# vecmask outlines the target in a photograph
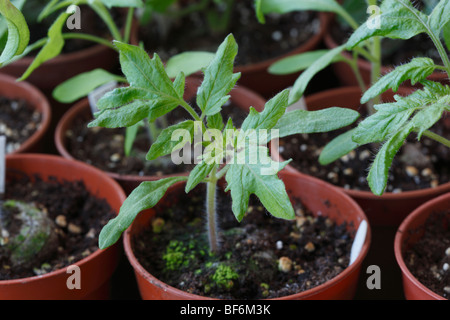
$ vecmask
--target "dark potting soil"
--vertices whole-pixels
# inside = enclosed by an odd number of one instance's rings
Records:
[[[189,164],[183,164],[177,165],[172,162],[170,156],[165,157],[160,161],[147,161],[145,157],[150,148],[148,136],[144,128],[141,130],[136,139],[131,156],[125,156],[124,149],[125,128],[120,128],[112,129],[96,127],[97,128],[88,128],[87,125],[92,119],[91,115],[87,114],[82,117],[75,118],[72,128],[66,132],[66,147],[69,153],[75,158],[108,172],[113,172],[118,174],[148,176],[155,175],[159,176],[176,173],[182,173],[192,169],[193,165]],[[222,111],[222,115],[224,119],[232,118],[235,126],[239,127],[245,118],[247,113],[240,108],[230,103],[223,107]],[[167,120],[169,124],[177,123],[192,118],[183,108],[178,108],[167,114]],[[195,108],[197,108],[194,103],[190,104]]]
[[[358,148],[347,155],[328,165],[322,166],[318,160],[322,150],[331,140],[348,129],[342,129],[326,133],[296,135],[286,138],[280,139],[280,145],[279,152],[284,159],[294,159],[288,164],[302,172],[317,177],[323,180],[346,189],[370,191],[367,181],[368,171],[380,146],[376,145],[366,145]],[[415,134],[408,137],[408,142],[402,147],[394,159],[389,175],[386,191],[396,193],[435,187],[450,180],[450,149],[439,143],[424,136],[418,142]],[[444,125],[444,119],[437,124],[430,130],[444,137],[450,137],[450,129]]]
[[[0,97],[0,135],[4,135],[6,138],[6,152],[11,153],[16,150],[39,129],[42,119],[42,115],[35,109],[29,106],[25,100],[21,99],[11,99],[4,97]]]
[[[252,0],[240,0],[234,2],[229,26],[225,32],[210,32],[206,17],[197,11],[180,19],[156,19],[151,23],[140,28],[139,40],[143,42],[146,49],[152,52],[157,52],[164,62],[172,56],[185,51],[208,51],[215,52],[222,41],[229,33],[233,34],[239,47],[239,51],[236,60],[236,65],[241,66],[264,61],[287,53],[302,45],[320,30],[320,21],[317,14],[312,12],[298,12],[280,15],[276,14],[270,14],[266,16],[266,24],[261,24],[257,20]]]
[[[295,294],[317,286],[336,276],[348,266],[353,234],[346,230],[346,224],[338,225],[321,215],[314,217],[298,200],[295,205],[297,217],[295,221],[287,221],[271,217],[255,198],[251,198],[249,209],[241,223],[237,222],[231,210],[229,194],[218,192],[218,220],[220,243],[220,248],[216,254],[210,254],[206,231],[204,212],[204,186],[200,186],[187,196],[184,192],[175,199],[176,195],[170,194],[167,202],[171,207],[158,207],[151,226],[141,232],[132,239],[134,253],[141,265],[158,279],[181,290],[198,295],[223,299],[253,299],[274,298]]]
[[[425,232],[419,241],[406,250],[403,254],[405,263],[412,274],[424,285],[432,291],[447,299],[450,299],[450,210],[443,212],[436,212],[429,217],[421,230],[416,232]]]
[[[17,200],[33,204],[39,209],[45,211],[50,219],[54,221],[57,244],[52,243],[57,249],[48,259],[31,266],[12,268],[9,259],[9,255],[5,256],[0,249],[0,280],[10,280],[40,275],[66,267],[84,258],[98,249],[98,236],[101,229],[115,214],[106,201],[95,197],[89,193],[81,181],[70,182],[66,181],[60,181],[53,177],[46,182],[36,176],[31,179],[19,172],[8,171],[8,181],[4,200]]]

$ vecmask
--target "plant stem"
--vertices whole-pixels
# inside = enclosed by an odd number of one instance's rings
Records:
[[[211,173],[209,181],[207,183],[207,225],[209,244],[211,253],[217,252],[219,246],[218,241],[217,229],[216,216],[216,204],[217,178],[215,177],[217,168],[214,168]]]
[[[344,59],[351,68],[352,69],[357,81],[360,88],[361,88],[361,92],[365,92],[367,88],[360,72],[357,61],[358,57],[359,56],[355,53],[354,52],[353,59]]]
[[[97,43],[103,45],[104,45],[116,51],[117,51],[117,49],[111,42],[100,37],[95,36],[87,34],[79,33],[66,33],[62,35],[64,39],[78,39],[85,40]]]
[[[181,100],[181,106],[197,121],[202,121],[202,120],[191,106],[183,100]]]
[[[131,30],[133,22],[134,14],[135,11],[134,8],[129,8],[127,15],[126,23],[125,28],[124,35],[124,39],[123,39],[125,43],[129,43],[131,34]]]
[[[122,41],[122,36],[113,19],[110,13],[105,7],[102,3],[98,2],[95,3],[91,5],[92,8],[99,16],[104,22],[110,31],[113,38],[118,41]]]
[[[450,140],[447,139],[443,137],[428,130],[427,130],[422,134],[450,148]]]

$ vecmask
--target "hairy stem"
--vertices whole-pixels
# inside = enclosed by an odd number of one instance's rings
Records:
[[[216,202],[217,180],[215,176],[217,168],[214,168],[211,173],[209,181],[207,183],[207,226],[209,242],[210,250],[212,252],[217,252],[219,247],[217,230],[216,215]]]
[[[443,137],[428,130],[427,130],[422,134],[450,148],[450,140],[447,139]]]
[[[79,33],[74,33],[66,33],[62,35],[64,39],[79,39],[88,41],[104,45],[116,51],[117,51],[117,49],[111,42],[100,37],[95,36],[87,34]]]

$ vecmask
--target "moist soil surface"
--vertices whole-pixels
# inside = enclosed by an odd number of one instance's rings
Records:
[[[416,232],[423,232],[423,235],[419,241],[413,245],[403,253],[405,263],[412,274],[424,285],[432,291],[447,299],[450,299],[450,209],[445,212],[437,212],[431,215],[421,230]]]
[[[22,99],[11,99],[4,97],[0,97],[0,135],[4,135],[6,138],[6,152],[11,153],[16,150],[39,129],[42,119],[42,115],[35,109],[28,105],[26,101]]]
[[[380,146],[376,145],[361,146],[347,155],[328,165],[321,165],[318,160],[323,147],[340,134],[348,130],[349,128],[326,133],[296,135],[286,138],[280,139],[280,145],[279,152],[284,159],[294,159],[289,164],[296,169],[302,172],[346,189],[370,191],[367,181],[367,174],[370,167]],[[417,136],[414,134],[409,136],[407,142],[400,150],[394,159],[388,179],[387,192],[399,193],[403,191],[408,191],[434,187],[450,181],[450,152],[449,148],[424,136],[417,142]],[[432,131],[444,137],[450,137],[450,129],[443,123],[448,119],[444,119],[432,127]]]
[[[46,261],[38,261],[33,265],[11,268],[10,257],[0,250],[0,280],[10,280],[40,275],[66,267],[98,250],[98,236],[101,229],[115,214],[105,200],[96,198],[89,193],[81,181],[70,182],[66,181],[59,181],[51,176],[48,182],[44,181],[37,176],[32,179],[18,172],[9,171],[5,197],[5,200],[17,200],[32,204],[42,211],[46,212],[48,217],[55,222],[55,233],[57,237],[57,244],[56,249],[53,253],[48,255]]]
[[[252,299],[275,298],[294,294],[317,286],[336,276],[348,266],[353,236],[353,231],[347,231],[346,224],[338,225],[323,216],[314,217],[299,201],[295,201],[296,221],[287,221],[271,217],[254,197],[250,199],[250,206],[242,222],[238,223],[231,210],[229,195],[222,192],[217,193],[218,215],[217,222],[219,227],[220,247],[217,253],[211,254],[205,230],[204,211],[204,186],[202,185],[187,195],[182,191],[178,198],[171,192],[166,203],[173,204],[168,207],[158,206],[150,226],[134,236],[132,240],[134,253],[141,265],[158,279],[181,290],[198,295],[223,299]]]
[[[226,31],[218,32],[210,31],[205,15],[200,12],[195,12],[178,20],[165,18],[158,19],[147,25],[141,26],[139,33],[139,41],[143,42],[145,48],[151,52],[157,52],[163,61],[176,54],[187,51],[208,51],[215,52],[222,41],[229,33],[233,34],[239,46],[239,50],[236,60],[236,66],[242,66],[267,60],[287,53],[301,46],[320,30],[320,21],[316,13],[308,12],[298,12],[280,15],[276,14],[266,15],[266,24],[261,24],[257,20],[252,0],[240,0],[234,2],[230,23]],[[193,3],[197,1],[189,1]]]
[[[73,157],[86,163],[90,164],[107,172],[112,172],[125,175],[152,176],[160,176],[170,174],[188,172],[194,165],[186,164],[175,165],[171,160],[170,156],[163,157],[161,161],[147,161],[145,157],[150,147],[148,135],[145,129],[141,130],[136,139],[130,156],[125,156],[124,149],[125,128],[120,128],[114,129],[95,127],[97,128],[88,128],[87,125],[92,120],[92,116],[88,112],[74,120],[73,125],[70,130],[66,132],[66,147],[68,151]],[[222,110],[222,115],[224,119],[232,118],[234,126],[239,127],[248,113],[231,103],[224,106]],[[172,124],[192,118],[183,108],[177,108],[167,115],[168,124]],[[191,102],[191,106],[197,107]]]

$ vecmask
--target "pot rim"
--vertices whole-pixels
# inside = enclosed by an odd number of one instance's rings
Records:
[[[77,115],[89,109],[89,103],[87,98],[83,98],[83,99],[74,104],[63,116],[56,126],[54,137],[56,148],[61,155],[66,158],[76,160],[66,148],[65,137],[65,133],[70,127],[74,119],[76,119]],[[237,86],[234,87],[230,93],[231,99],[229,100],[239,102],[242,98],[240,97],[249,97],[253,102],[253,107],[258,110],[263,110],[266,100],[259,94],[243,86]],[[169,174],[164,174],[162,177],[158,176],[144,176],[129,174],[120,174],[109,171],[104,171],[110,176],[117,180],[142,182],[147,181],[150,179],[159,179],[163,177],[170,177],[184,175],[188,175],[188,172],[184,172]],[[186,87],[190,85],[195,89],[200,85],[200,79],[194,76],[186,78]],[[239,107],[251,107],[249,106],[243,106],[239,103],[237,103]],[[194,89],[192,93],[197,92]]]
[[[389,200],[410,199],[414,199],[418,197],[429,196],[439,193],[450,191],[450,181],[445,183],[441,184],[434,188],[428,188],[416,190],[404,191],[400,193],[386,192],[382,195],[378,196],[369,191],[346,189],[341,186],[334,185],[336,188],[353,197],[358,198],[363,198],[373,200]],[[332,96],[336,94],[353,94],[357,92],[361,92],[360,88],[356,86],[346,86],[331,89],[315,93],[305,97],[306,105],[308,105],[308,101],[312,100],[319,96],[323,96],[325,97]],[[270,144],[271,153],[274,159],[280,162],[285,161],[272,142]],[[288,171],[301,175],[308,175],[296,169],[288,163],[285,168]],[[406,88],[407,91],[410,88]]]
[[[71,163],[78,168],[88,172],[93,175],[98,175],[98,177],[102,179],[114,188],[122,203],[126,199],[126,195],[118,183],[106,175],[100,170],[94,167],[79,161],[64,158],[60,156],[47,154],[11,154],[6,156],[6,160],[9,161],[19,160],[34,161],[34,159],[41,159],[42,161],[46,161],[50,163],[59,163],[64,162]],[[61,275],[67,275],[66,271],[69,266],[64,267],[45,274],[23,278],[8,280],[0,280],[0,286],[10,286],[39,281]],[[98,249],[84,258],[71,264],[76,265],[81,268],[84,265],[90,261],[95,259],[106,252],[114,249],[111,247],[106,249]]]
[[[304,179],[319,184],[324,189],[330,192],[339,193],[341,197],[354,206],[355,210],[355,216],[361,219],[359,222],[360,224],[364,219],[368,225],[366,236],[364,243],[357,257],[353,263],[345,268],[343,271],[333,278],[317,286],[305,291],[290,295],[276,298],[268,300],[301,299],[306,299],[321,292],[325,291],[330,284],[335,285],[344,280],[359,268],[360,268],[369,250],[371,241],[371,230],[369,221],[363,210],[359,206],[352,198],[329,184],[311,176],[304,176],[300,177],[294,173],[288,172],[280,172],[280,176],[290,177],[296,179]],[[147,281],[158,287],[162,288],[167,292],[172,292],[176,294],[180,294],[189,299],[219,300],[214,298],[188,293],[184,291],[168,285],[154,276],[141,265],[134,254],[132,247],[131,240],[133,224],[124,232],[123,241],[123,245],[125,253],[135,272],[139,274]],[[187,182],[182,181],[174,185],[174,188]]]
[[[405,277],[412,283],[422,291],[437,300],[448,300],[434,292],[420,282],[410,271],[406,265],[402,254],[403,248],[403,243],[407,234],[411,227],[412,222],[424,214],[431,211],[434,206],[442,202],[450,202],[450,193],[447,193],[428,201],[420,206],[409,214],[402,222],[397,230],[394,241],[394,249],[395,257],[404,277]]]
[[[42,117],[39,127],[35,132],[22,143],[18,149],[14,150],[11,154],[22,153],[26,151],[44,137],[50,126],[52,113],[49,101],[39,89],[30,83],[25,81],[21,82],[17,82],[15,78],[9,75],[0,73],[0,83],[7,84],[18,88],[20,92],[29,92],[31,96],[24,99],[29,106],[40,113]],[[10,98],[12,97],[8,92],[1,95]],[[20,94],[19,96],[11,98],[23,98]]]

